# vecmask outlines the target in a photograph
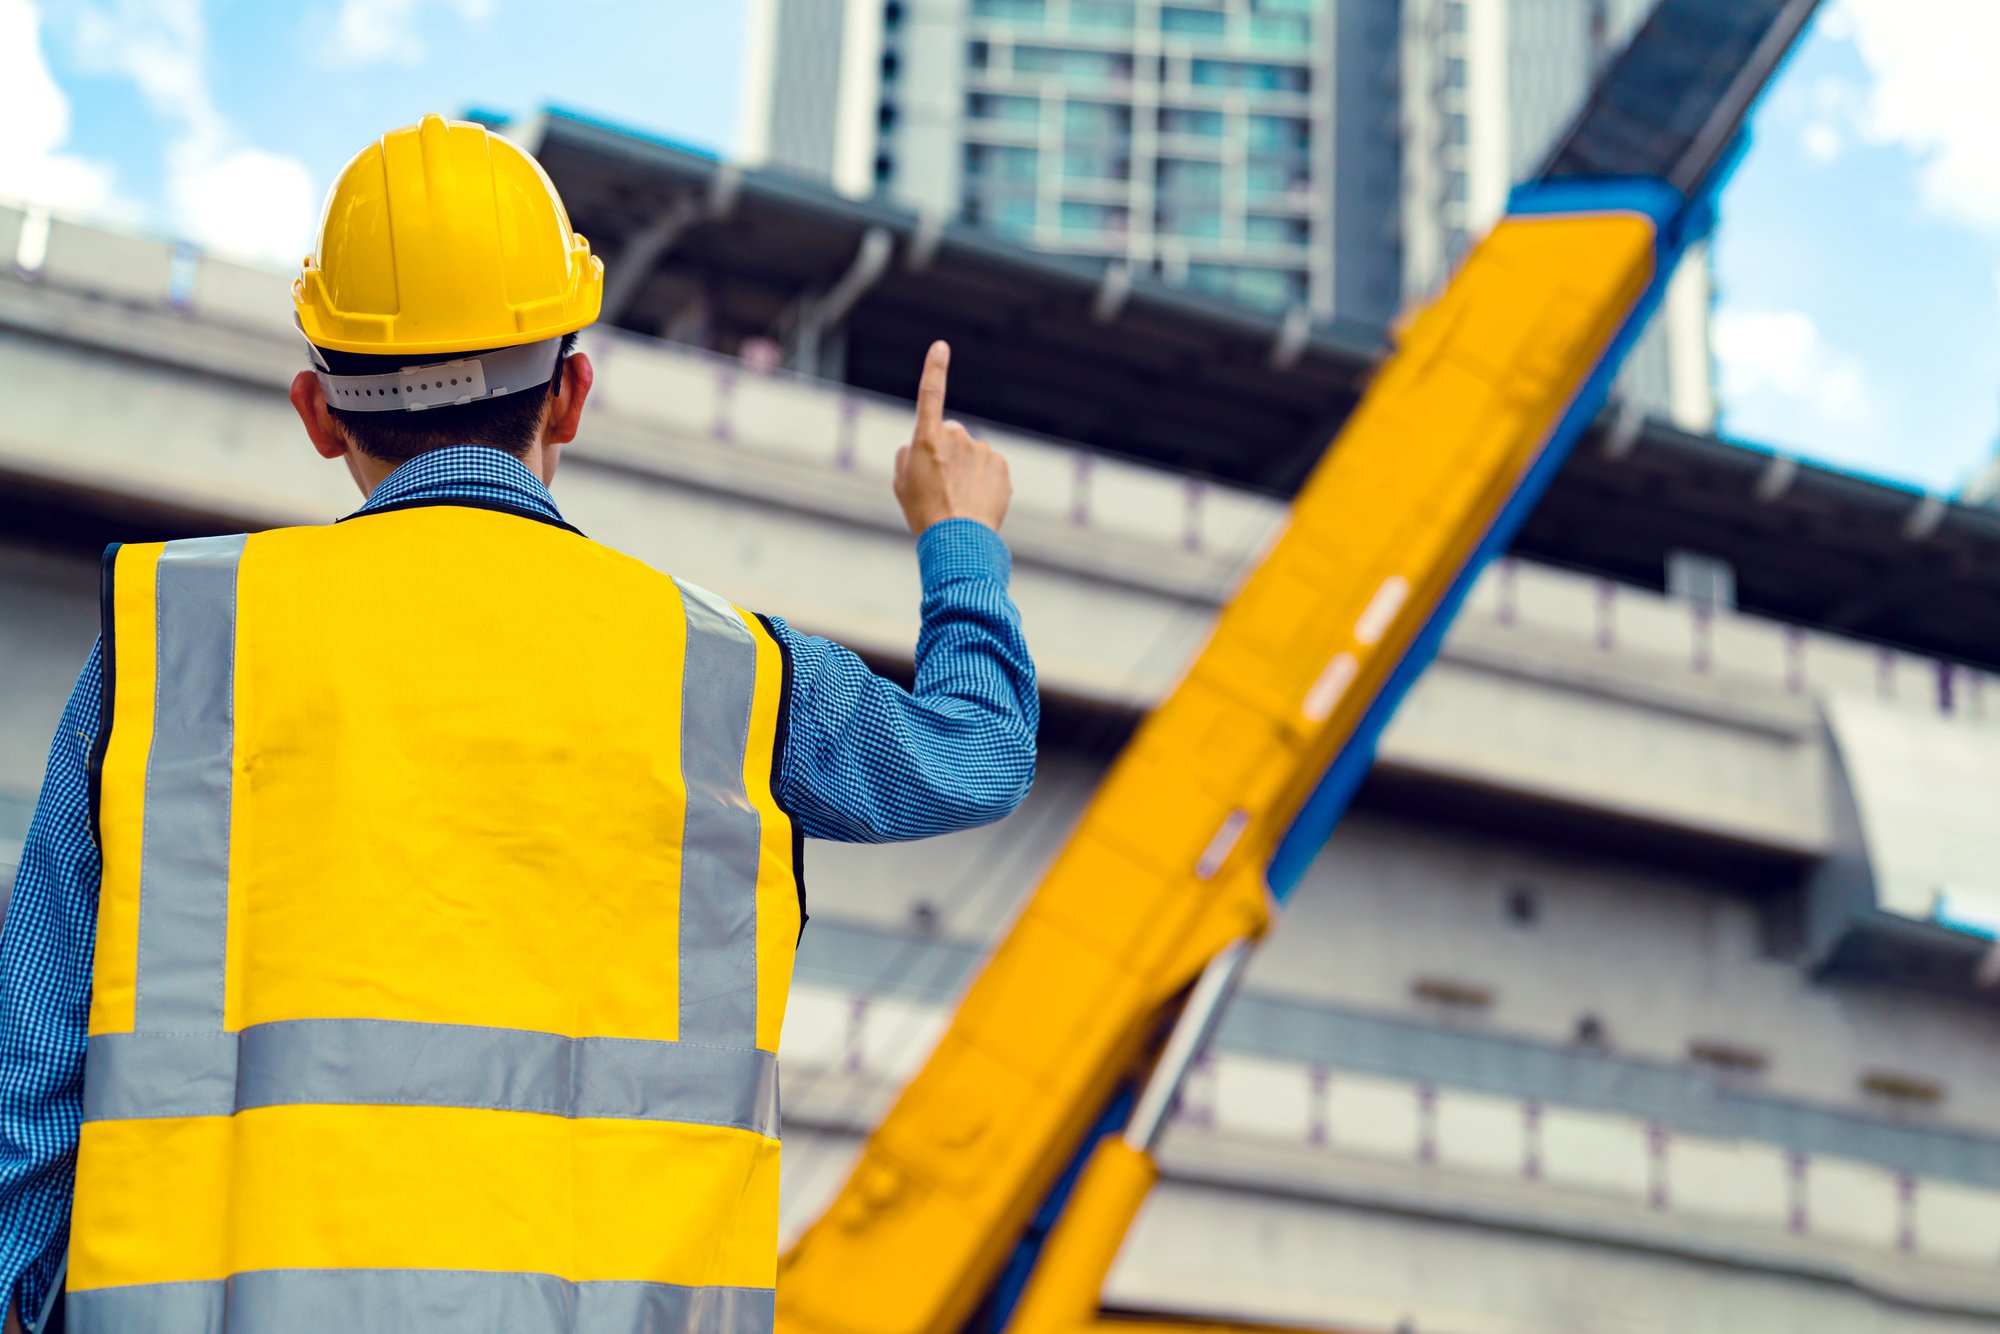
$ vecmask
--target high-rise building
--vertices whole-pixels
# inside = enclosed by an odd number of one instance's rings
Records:
[[[1619,51],[1652,8],[1653,0],[1403,0],[1401,287],[1405,300],[1421,300],[1440,290],[1467,247],[1502,214],[1513,185],[1535,171],[1582,102],[1600,68]],[[1652,325],[1628,359],[1619,386],[1629,400],[1692,430],[1712,429],[1715,413],[1708,328],[1712,296],[1707,248],[1692,250],[1673,279]]]
[[[754,0],[744,122],[746,157],[820,177],[859,197],[882,192],[937,216],[969,221],[1039,249],[1097,259],[1251,305],[1381,325],[1440,286],[1466,245],[1504,209],[1509,187],[1532,169],[1584,97],[1594,73],[1645,15],[1651,0]],[[1659,320],[1628,364],[1623,391],[1649,410],[1704,430],[1712,423],[1706,257],[1697,252],[1674,282]]]
[[[746,138],[750,157],[827,177],[850,194],[880,191],[1042,249],[1097,258],[1258,306],[1383,321],[1395,314],[1400,294],[1395,262],[1399,136],[1394,111],[1400,0],[1210,0],[1206,3],[1115,0],[759,0],[753,32]]]

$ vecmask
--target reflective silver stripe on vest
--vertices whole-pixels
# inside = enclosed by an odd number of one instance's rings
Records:
[[[223,1116],[255,1107],[310,1104],[456,1107],[517,1111],[576,1118],[638,1119],[739,1127],[774,1139],[779,1135],[776,1056],[756,1049],[612,1038],[572,1038],[524,1030],[357,1019],[284,1021],[253,1026],[237,1034],[98,1034],[88,1040],[83,1115],[89,1121],[192,1116]]]
[[[354,1334],[358,1331],[406,1330],[434,1334],[770,1334],[775,1325],[774,1294],[769,1289],[697,1288],[638,1282],[569,1282],[542,1274],[357,1269],[252,1271],[224,1280],[92,1289],[68,1294],[66,1312],[70,1334]]]
[[[744,771],[756,678],[756,646],[745,623],[729,604],[700,588],[678,581],[688,625],[682,700],[682,772],[687,791],[680,893],[680,970],[679,1033],[683,1040],[754,1048],[757,1036],[757,879],[760,862],[761,818],[747,796]]]
[[[228,910],[229,832],[234,742],[234,677],[236,582],[244,535],[168,542],[157,564],[155,701],[153,731],[146,772],[136,971],[135,1026],[139,1031],[221,1030],[223,1022],[223,986]]]

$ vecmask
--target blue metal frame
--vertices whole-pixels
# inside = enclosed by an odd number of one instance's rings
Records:
[[[1435,657],[1451,623],[1482,570],[1509,546],[1579,438],[1603,409],[1617,373],[1664,296],[1667,284],[1688,247],[1707,233],[1714,218],[1713,199],[1741,156],[1741,144],[1702,197],[1690,202],[1665,182],[1648,178],[1565,179],[1522,185],[1511,196],[1508,217],[1615,213],[1639,213],[1655,223],[1655,275],[1602,358],[1553,429],[1540,454],[1431,615],[1280,842],[1266,871],[1267,882],[1280,905],[1287,901],[1339,821],[1374,760],[1379,736],[1414,682]]]

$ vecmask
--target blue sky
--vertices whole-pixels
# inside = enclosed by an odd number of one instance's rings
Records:
[[[323,190],[348,154],[378,128],[475,106],[519,115],[556,104],[727,153],[735,146],[745,0],[577,0],[558,6],[512,0],[0,0],[0,192],[282,264],[304,253]],[[1987,68],[2000,43],[2000,4],[1992,0],[1835,0],[1760,111],[1751,150],[1725,195],[1715,247],[1717,364],[1726,434],[1938,490],[1952,490],[1986,460],[2000,425],[2000,87]]]

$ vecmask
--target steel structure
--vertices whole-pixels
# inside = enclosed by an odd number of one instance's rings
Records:
[[[867,1143],[848,1181],[781,1264],[779,1327],[800,1334],[942,1334],[968,1325],[1049,1333],[1097,1327],[1102,1280],[1157,1173],[1151,1153],[1188,1063],[1201,1047],[1249,952],[1345,810],[1395,706],[1432,656],[1477,571],[1511,539],[1586,426],[1686,248],[1707,231],[1748,110],[1814,12],[1817,0],[1662,0],[1551,155],[1437,301],[1417,317],[1294,502],[1286,528],[1231,602],[1180,684],[1141,726],[1009,934],[970,987],[934,1052]]]

